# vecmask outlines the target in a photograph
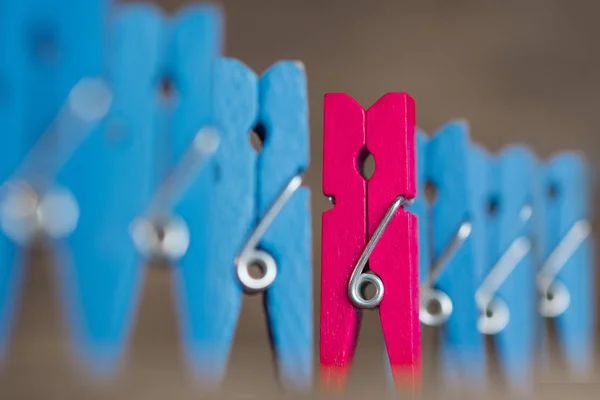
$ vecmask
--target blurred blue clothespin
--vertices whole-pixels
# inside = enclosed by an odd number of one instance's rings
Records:
[[[25,0],[17,2],[0,1],[0,98],[0,117],[3,127],[0,162],[0,228],[0,354],[5,349],[20,290],[24,264],[18,248],[26,247],[38,237],[61,238],[73,232],[79,221],[79,206],[71,191],[56,184],[57,174],[106,113],[111,103],[111,95],[102,82],[96,79],[102,68],[103,28],[107,0],[94,0],[83,2],[60,0]],[[59,273],[63,272],[58,264]]]
[[[541,174],[543,214],[545,225],[540,242],[543,247],[544,260],[537,274],[537,285],[540,296],[538,311],[544,317],[550,319],[555,326],[562,355],[572,373],[583,375],[589,372],[593,360],[594,308],[593,284],[594,278],[591,230],[590,189],[589,167],[582,156],[572,153],[562,153],[549,160]]]
[[[162,160],[162,179],[157,188],[147,212],[134,223],[134,235],[139,248],[146,256],[162,258],[171,263],[173,267],[175,289],[183,348],[193,368],[198,357],[194,354],[195,332],[211,322],[202,318],[202,310],[213,303],[202,287],[206,280],[202,244],[211,240],[212,232],[207,228],[208,222],[206,202],[215,195],[207,188],[215,178],[215,153],[221,146],[224,135],[215,123],[214,90],[214,65],[221,51],[221,38],[222,22],[219,9],[208,6],[197,6],[182,10],[173,21],[168,41],[170,56],[165,68],[166,75],[172,82],[174,92],[172,101],[164,103],[162,109],[164,134],[161,151],[167,155]],[[243,98],[244,92],[240,91],[239,96]]]
[[[309,152],[306,84],[303,66],[296,62],[282,62],[273,66],[259,79],[254,72],[237,60],[221,59],[216,66],[214,85],[214,125],[220,135],[220,146],[199,177],[198,199],[183,199],[177,210],[184,220],[192,219],[203,222],[190,227],[190,246],[179,262],[180,270],[177,278],[179,302],[184,317],[182,327],[188,359],[199,377],[207,383],[218,384],[224,374],[232,343],[244,292],[265,292],[265,306],[280,377],[287,387],[309,389],[312,372],[312,308],[309,191],[300,187],[303,172],[307,166]],[[263,141],[261,152],[257,154],[250,145],[249,134],[253,129],[260,134]],[[250,276],[251,265],[257,265],[263,273],[260,277]]]
[[[420,194],[411,209],[419,218],[421,278],[421,302],[420,319],[423,324],[440,328],[440,357],[445,379],[451,382],[480,382],[484,377],[484,343],[477,330],[477,308],[475,302],[476,277],[475,236],[472,228],[474,207],[469,160],[471,148],[467,125],[459,120],[446,124],[429,139],[422,133],[418,133],[418,185]]]
[[[484,335],[492,335],[495,351],[503,374],[511,385],[525,387],[531,383],[536,329],[536,316],[532,292],[536,259],[533,249],[536,230],[534,222],[537,193],[536,184],[537,160],[533,153],[524,147],[513,146],[504,150],[497,157],[487,156],[482,149],[473,149],[478,160],[479,178],[473,181],[478,191],[479,203],[476,209],[476,219],[484,223],[480,226],[485,229],[485,265],[475,297],[479,311],[478,330]]]
[[[174,278],[184,349],[190,341],[189,323],[197,321],[198,308],[204,307],[208,300],[203,290],[196,290],[194,286],[204,279],[202,262],[197,258],[196,247],[210,236],[205,229],[206,220],[203,206],[204,198],[212,196],[211,191],[205,191],[206,179],[213,180],[210,168],[211,158],[220,145],[220,134],[213,124],[213,74],[214,64],[221,50],[221,17],[219,8],[201,5],[185,8],[172,19],[164,39],[167,54],[159,77],[168,82],[170,92],[162,94],[169,97],[161,99],[158,121],[162,136],[158,142],[157,172],[160,177],[147,206],[134,222],[131,231],[138,250],[147,258],[158,258],[171,264],[174,268]]]
[[[112,97],[112,105],[105,118],[77,150],[59,174],[59,181],[72,192],[79,208],[79,218],[76,229],[67,237],[64,248],[59,252],[60,272],[59,276],[72,334],[79,351],[94,372],[104,374],[114,372],[126,345],[133,319],[142,278],[144,260],[140,257],[130,233],[130,226],[149,200],[153,179],[154,146],[157,134],[156,124],[158,89],[157,78],[160,74],[163,55],[163,19],[161,13],[153,7],[138,5],[117,8],[106,28],[100,34],[106,37],[105,53],[100,49],[93,50],[105,55],[102,61],[101,79],[109,89]]]

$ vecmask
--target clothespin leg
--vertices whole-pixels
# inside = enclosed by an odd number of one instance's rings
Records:
[[[236,273],[236,260],[254,224],[255,161],[256,157],[248,140],[248,133],[254,128],[257,111],[257,78],[254,72],[238,61],[229,59],[219,59],[214,66],[213,93],[214,126],[220,138],[219,148],[211,158],[194,184],[176,207],[176,213],[187,222],[190,233],[190,242],[187,252],[177,263],[175,281],[181,331],[186,357],[197,378],[205,385],[217,386],[224,376],[240,312],[243,290]]]
[[[334,208],[322,214],[321,289],[320,358],[321,370],[320,374],[322,385],[329,389],[342,390],[345,386],[352,362],[359,329],[360,313],[348,299],[348,284],[354,267],[366,243],[366,183],[356,168],[360,154],[366,143],[365,120],[365,109],[347,94],[336,94],[325,95],[323,193],[330,198]]]
[[[63,247],[58,253],[57,270],[65,307],[77,348],[96,373],[112,373],[123,352],[133,320],[144,267],[144,261],[135,246],[130,232],[131,224],[148,202],[151,191],[150,175],[154,140],[153,119],[156,114],[155,93],[155,78],[158,72],[160,55],[157,49],[161,38],[162,18],[154,9],[143,6],[130,6],[118,12],[109,44],[113,52],[105,81],[112,94],[113,103],[107,116],[80,146],[58,175],[58,181],[71,190],[78,204],[80,214],[76,229],[65,240],[56,244]]]

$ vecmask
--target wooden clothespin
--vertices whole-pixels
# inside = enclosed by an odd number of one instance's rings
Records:
[[[197,376],[208,384],[219,383],[225,372],[244,293],[264,292],[266,313],[280,377],[285,387],[293,389],[310,389],[312,373],[312,303],[311,230],[309,207],[309,190],[301,187],[302,175],[309,162],[308,110],[304,66],[297,62],[279,62],[268,69],[260,78],[240,61],[223,58],[216,63],[214,80],[213,125],[221,138],[219,148],[207,163],[199,178],[196,198],[185,198],[177,208],[178,214],[189,223],[190,241],[188,250],[178,263],[177,282],[186,355]],[[251,146],[248,136],[252,129],[260,134],[263,142],[261,151],[257,154]],[[263,275],[257,278],[250,275],[251,265],[258,265]]]
[[[476,328],[478,315],[474,296],[477,283],[477,273],[476,243],[478,239],[474,231],[474,188],[471,181],[471,169],[470,160],[471,146],[467,123],[460,121],[454,121],[445,125],[429,138],[420,132],[417,136],[418,150],[418,185],[420,194],[411,208],[419,218],[421,274],[420,319],[425,326],[439,328],[439,363],[443,370],[443,379],[450,383],[478,383],[485,377],[484,343]]]
[[[320,355],[321,361],[321,379],[325,385],[340,389],[344,386],[351,366],[359,328],[361,309],[379,308],[383,332],[392,371],[397,388],[403,391],[416,389],[419,385],[421,369],[420,328],[418,318],[418,256],[417,223],[416,217],[403,208],[416,196],[415,147],[415,108],[413,99],[405,93],[388,93],[366,110],[345,93],[325,95],[324,126],[323,191],[335,207],[323,213],[322,244]],[[378,166],[374,174],[367,183],[358,170],[361,159],[368,152],[372,154]],[[368,282],[377,288],[373,298],[367,299],[361,291]]]
[[[208,239],[205,227],[207,220],[203,205],[206,197],[211,195],[205,187],[215,177],[211,174],[203,174],[209,167],[211,158],[219,147],[220,136],[213,124],[213,96],[214,64],[221,51],[222,20],[219,9],[211,6],[193,6],[182,10],[165,24],[163,41],[166,45],[165,58],[160,71],[163,89],[170,92],[162,94],[159,109],[161,136],[158,141],[157,174],[160,178],[144,211],[133,223],[131,231],[138,250],[149,259],[158,259],[172,265],[184,345],[188,344],[193,336],[192,328],[199,320],[205,327],[206,321],[197,318],[198,307],[203,307],[207,300],[205,291],[193,287],[203,280],[203,262],[198,258],[197,245]],[[195,360],[196,354],[191,354],[190,359]]]
[[[475,296],[479,313],[477,328],[482,335],[488,336],[493,344],[493,350],[503,376],[511,386],[525,388],[531,386],[536,340],[536,318],[534,300],[531,292],[535,285],[536,258],[534,248],[534,241],[537,231],[536,219],[537,191],[536,179],[538,163],[534,154],[526,148],[519,146],[512,146],[505,149],[497,156],[491,156],[479,147],[473,150],[478,161],[474,163],[473,183],[478,201],[474,216],[484,238],[478,242],[485,261]]]
[[[5,349],[21,286],[24,269],[22,251],[41,236],[51,239],[62,238],[81,228],[83,218],[80,204],[72,188],[65,186],[58,175],[87,137],[96,130],[111,106],[112,96],[102,79],[97,79],[102,70],[103,30],[108,0],[93,0],[84,2],[32,0],[4,2],[0,5],[0,78],[2,89],[0,112],[4,133],[0,139],[2,151],[0,173],[0,250],[2,259],[0,266],[0,354]],[[89,191],[96,193],[93,180],[84,176]],[[59,276],[65,276],[64,266],[56,262]]]
[[[98,75],[111,91],[112,106],[103,121],[74,153],[59,175],[59,182],[70,189],[79,206],[80,214],[77,227],[67,238],[59,254],[59,276],[71,331],[78,349],[94,373],[113,374],[124,351],[132,324],[143,274],[144,261],[135,246],[130,230],[133,221],[149,201],[155,174],[153,169],[155,144],[158,132],[156,126],[158,86],[156,80],[160,73],[163,57],[163,22],[161,13],[153,7],[139,5],[118,7],[101,35],[106,36],[106,53],[100,48],[93,50],[104,56],[99,60]]]
[[[561,353],[571,373],[582,376],[589,373],[593,360],[594,307],[593,284],[593,266],[589,166],[581,155],[573,153],[561,153],[547,162],[541,174],[541,192],[544,227],[543,234],[540,238],[540,245],[543,250],[543,261],[537,275],[537,285],[540,298],[537,308],[540,314],[554,324]]]

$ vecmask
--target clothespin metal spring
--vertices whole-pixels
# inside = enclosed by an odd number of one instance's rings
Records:
[[[477,325],[478,330],[483,334],[488,335],[494,335],[499,333],[508,325],[510,318],[510,310],[504,301],[494,297],[499,289],[513,271],[532,249],[532,244],[530,239],[524,236],[520,236],[515,239],[485,278],[475,293],[475,298],[477,305],[480,310],[480,316]],[[525,223],[531,218],[532,212],[531,206],[525,205],[520,214],[521,223]]]
[[[289,201],[296,190],[301,186],[302,180],[302,175],[295,175],[289,182],[273,203],[256,227],[250,236],[236,260],[236,269],[237,275],[246,292],[250,293],[254,293],[266,290],[273,282],[277,275],[277,264],[274,258],[268,253],[257,248],[260,240],[266,232],[268,228],[284,206]],[[258,278],[252,277],[250,273],[250,266],[257,265],[261,270],[262,276]]]
[[[538,307],[539,313],[546,318],[554,318],[559,316],[565,312],[569,306],[570,302],[570,294],[568,288],[563,284],[555,280],[556,276],[573,254],[589,236],[591,233],[591,225],[588,220],[582,219],[574,224],[550,255],[539,272],[537,278],[537,282],[541,297]]]
[[[512,244],[486,277],[481,285],[475,293],[475,299],[481,313],[478,323],[478,330],[483,334],[490,335],[494,335],[502,331],[508,324],[510,317],[510,312],[505,302],[500,299],[494,297],[497,291],[502,284],[521,261],[530,251],[532,246],[530,240],[522,236],[514,240]]]
[[[410,204],[413,200],[406,199],[400,195],[391,205],[361,255],[352,273],[348,286],[348,295],[353,304],[358,308],[369,309],[377,307],[383,299],[384,293],[384,285],[381,279],[375,274],[371,272],[364,272],[364,269],[370,256],[379,240],[392,219],[397,210],[403,205]],[[370,299],[366,299],[363,292],[363,288],[369,283],[373,284],[376,290],[374,296]]]
[[[178,259],[185,254],[189,245],[189,230],[185,221],[180,217],[171,215],[170,211],[173,203],[178,200],[188,186],[198,174],[207,161],[216,151],[219,145],[219,135],[211,128],[204,128],[199,130],[191,144],[177,165],[164,180],[143,217],[138,218],[131,223],[130,233],[139,252],[149,258],[159,258],[173,261]]]
[[[28,153],[11,178],[1,187],[0,200],[0,225],[5,234],[17,243],[25,245],[41,234],[54,238],[65,237],[75,229],[79,218],[79,208],[76,200],[68,189],[54,186],[53,180],[60,168],[88,135],[107,114],[112,102],[112,93],[102,79],[88,77],[82,79],[71,89],[66,102],[32,149]],[[64,133],[62,128],[68,129],[69,136],[63,138]],[[58,151],[53,147],[59,144]]]
[[[419,316],[422,323],[429,326],[439,326],[445,323],[451,315],[453,311],[453,303],[449,296],[445,293],[439,290],[433,288],[439,276],[451,258],[472,233],[472,225],[469,221],[465,221],[460,226],[452,241],[446,248],[440,257],[434,262],[426,281],[421,287],[420,306],[420,311]],[[434,312],[433,304],[437,306]]]

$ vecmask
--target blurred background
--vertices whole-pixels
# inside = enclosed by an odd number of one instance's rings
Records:
[[[600,4],[593,1],[528,0],[495,2],[471,0],[400,1],[318,0],[227,0],[222,2],[226,19],[226,55],[241,59],[259,73],[279,59],[298,59],[305,62],[308,78],[311,119],[312,163],[306,179],[313,196],[315,316],[318,321],[318,309],[321,212],[329,206],[321,191],[322,142],[322,98],[326,92],[345,91],[367,107],[387,91],[406,91],[416,99],[419,126],[430,133],[451,118],[465,118],[470,122],[472,138],[494,152],[515,141],[529,145],[544,159],[565,148],[584,151],[596,175],[600,171],[598,121],[600,106],[600,53],[597,49],[600,27],[597,21]],[[25,292],[6,366],[0,374],[0,399],[73,399],[77,398],[146,399],[194,399],[202,396],[186,371],[178,340],[170,271],[151,267],[146,276],[132,338],[117,380],[100,384],[86,379],[71,355],[46,255],[41,248],[34,252],[26,283]],[[214,398],[248,399],[283,398],[276,381],[260,296],[246,297],[223,392]],[[388,392],[383,360],[383,343],[378,313],[365,313],[347,398],[383,398]],[[600,388],[600,380],[596,371],[584,382],[573,382],[558,372],[555,376],[537,379],[535,398],[561,399],[568,395],[590,400]],[[187,0],[156,0],[165,10],[174,11],[185,4]],[[425,390],[432,393],[436,385],[425,378]],[[505,398],[531,398],[524,393]]]

